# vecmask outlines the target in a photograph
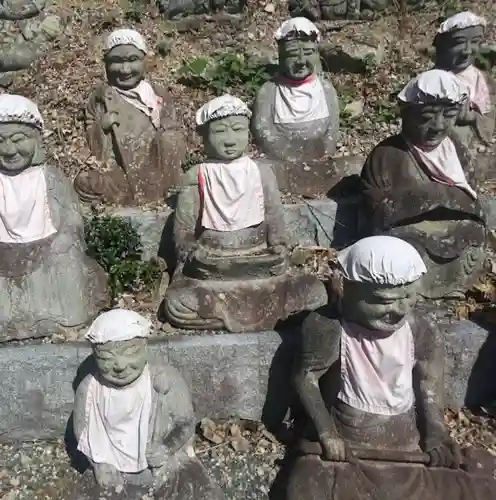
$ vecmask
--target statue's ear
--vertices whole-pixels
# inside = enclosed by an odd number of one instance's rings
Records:
[[[46,158],[46,155],[45,150],[43,145],[43,141],[41,132],[37,130],[35,134],[36,142],[35,149],[32,161],[33,166],[34,165],[39,165],[45,162]]]

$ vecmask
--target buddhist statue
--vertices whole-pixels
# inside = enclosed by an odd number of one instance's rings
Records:
[[[93,368],[80,383],[76,391],[73,418],[73,426],[79,449],[88,459],[94,478],[90,487],[82,488],[77,498],[85,498],[93,485],[101,489],[121,489],[122,498],[129,498],[126,489],[143,488],[142,493],[154,492],[154,498],[166,500],[220,500],[224,498],[220,490],[209,478],[205,470],[195,455],[193,445],[196,423],[189,389],[178,371],[161,360],[148,358],[147,341],[151,327],[151,321],[134,311],[123,309],[114,309],[101,314],[92,324],[86,335],[92,346]],[[130,498],[143,498],[135,493]]]
[[[475,182],[474,157],[453,131],[458,116],[468,97],[458,78],[450,72],[434,69],[421,74],[408,83],[398,96],[402,123],[401,133],[388,138],[377,145],[368,156],[361,174],[363,192],[362,235],[387,234],[403,238],[413,244],[420,253],[428,269],[423,281],[422,295],[431,298],[460,298],[478,277],[478,272],[482,270],[485,256],[486,225]]]
[[[379,12],[383,11],[389,4],[389,0],[290,0],[288,5],[291,16],[304,16],[314,21],[322,19],[326,20],[345,19],[371,19]]]
[[[496,82],[489,74],[482,71],[475,66],[475,57],[478,53],[483,40],[486,23],[485,19],[467,11],[455,15],[449,18],[440,25],[434,41],[437,68],[452,72],[467,88],[468,98],[463,105],[456,122],[455,131],[462,143],[476,152],[479,146],[489,147],[494,133],[496,116]],[[488,175],[487,171],[495,161],[493,155],[484,154],[478,155],[478,163],[477,174],[482,179]]]
[[[339,103],[337,94],[332,84],[319,74],[320,60],[318,45],[321,37],[318,28],[306,18],[293,18],[283,23],[273,36],[278,43],[279,61],[279,72],[275,79],[264,84],[259,91],[254,102],[251,126],[253,137],[258,147],[273,162],[280,189],[299,194],[315,194],[332,186],[332,179],[346,175],[345,167],[336,165],[330,158],[335,152],[339,134]]]
[[[163,304],[163,316],[175,326],[188,329],[225,329],[232,332],[271,329],[280,320],[300,311],[313,308],[326,301],[325,288],[315,277],[297,274],[289,266],[286,231],[282,203],[276,179],[270,165],[252,160],[245,152],[248,145],[250,110],[240,99],[225,94],[207,103],[197,111],[196,120],[207,158],[206,162],[194,166],[185,174],[178,198],[174,221],[174,236],[177,259],[177,265]]]
[[[165,90],[149,83],[145,76],[145,58],[147,50],[143,37],[134,30],[118,29],[107,37],[104,58],[107,82],[97,86],[90,95],[86,110],[86,129],[88,145],[93,155],[103,164],[102,168],[82,172],[75,178],[75,187],[82,200],[129,205],[162,202],[167,198],[169,190],[177,187],[179,182],[180,166],[185,153],[184,137],[176,120],[172,99]]]
[[[43,120],[35,103],[21,96],[1,94],[0,102],[0,341],[33,337],[39,337],[63,332],[65,328],[81,326],[94,318],[102,307],[107,306],[106,276],[102,268],[85,254],[84,225],[77,197],[68,179],[56,168],[46,163],[42,140]]]
[[[297,457],[289,475],[287,500],[307,498],[323,500],[401,499],[416,500],[483,500],[495,497],[494,459],[480,450],[462,451],[445,428],[443,414],[443,390],[444,340],[433,315],[421,314],[414,306],[420,279],[428,270],[416,249],[404,240],[389,236],[373,236],[362,239],[337,255],[343,281],[341,299],[309,314],[302,324],[301,347],[295,358],[293,381],[303,408],[302,416],[297,423]]]
[[[55,15],[43,16],[42,12],[46,5],[46,0],[1,0],[0,5],[0,31],[2,35],[0,62],[0,87],[5,89],[11,86],[15,72],[21,70],[29,68],[48,47],[48,43],[56,38],[62,32],[61,19]]]

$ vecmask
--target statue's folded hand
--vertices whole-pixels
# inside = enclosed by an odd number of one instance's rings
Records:
[[[123,480],[122,475],[113,465],[102,463],[94,463],[94,473],[96,481],[100,486],[105,487],[113,487],[123,485]]]
[[[146,459],[149,467],[153,469],[159,468],[165,464],[167,460],[168,456],[167,450],[164,445],[148,445],[146,452]]]
[[[320,440],[323,450],[324,460],[343,462],[346,461],[346,446],[344,440],[337,437],[333,437],[327,435],[321,436]]]
[[[444,439],[441,443],[429,450],[426,450],[430,458],[429,467],[436,467],[456,469],[460,468],[461,462],[461,453],[459,445],[452,439],[449,437]]]

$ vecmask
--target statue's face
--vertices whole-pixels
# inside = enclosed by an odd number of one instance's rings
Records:
[[[291,40],[279,43],[279,63],[280,73],[284,76],[292,80],[303,80],[315,72],[318,65],[319,57],[318,47],[316,43],[311,41],[297,40]]]
[[[225,161],[231,161],[236,159],[243,155],[248,147],[249,139],[249,118],[245,116],[231,116],[219,119],[211,122],[206,125],[207,129],[204,137],[206,152],[209,158]]]
[[[414,304],[418,287],[418,281],[410,284],[397,286],[383,285],[371,283],[361,283],[345,281],[343,289],[343,315],[346,320],[351,321],[371,330],[382,332],[386,336],[397,329]]]
[[[406,106],[401,109],[402,123],[402,132],[409,141],[421,148],[426,150],[433,149],[439,145],[448,135],[450,129],[454,126],[460,110],[461,106],[457,104],[447,104],[441,104]]]
[[[93,347],[94,356],[99,373],[103,381],[113,386],[120,387],[126,386],[137,380],[142,373],[147,361],[147,356],[146,339],[140,338],[136,338],[131,340],[110,342],[102,344],[95,344]]]
[[[436,65],[441,68],[456,73],[461,72],[474,63],[475,56],[480,49],[480,45],[483,40],[484,30],[482,26],[474,26],[463,29],[453,31],[441,36],[436,44]]]
[[[120,45],[112,49],[106,54],[104,59],[106,67],[107,78],[110,85],[115,86],[124,90],[129,90],[135,88],[145,76],[145,54],[133,45]]]
[[[38,143],[41,139],[40,135],[35,128],[25,124],[15,123],[0,124],[0,169],[6,173],[11,174],[20,173],[31,165]]]

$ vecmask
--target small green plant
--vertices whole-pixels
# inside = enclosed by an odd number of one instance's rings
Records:
[[[157,45],[157,52],[161,57],[165,57],[166,56],[170,53],[171,49],[171,41],[167,39],[162,39],[164,40],[159,41]]]
[[[379,99],[375,107],[376,122],[383,123],[390,123],[396,120],[399,116],[399,112],[398,107],[396,103],[389,100],[383,99]]]
[[[343,128],[350,128],[355,120],[352,113],[347,107],[350,104],[356,100],[358,96],[357,95],[353,88],[343,85],[337,85],[336,89],[339,97],[339,112],[340,126]]]
[[[127,20],[137,22],[141,22],[141,19],[145,12],[145,8],[143,0],[126,0],[124,8],[124,14]]]
[[[204,156],[198,151],[187,151],[186,156],[182,162],[181,167],[184,172],[188,171],[191,167],[204,161]]]
[[[253,96],[263,84],[271,78],[269,71],[265,65],[261,65],[247,59],[242,55],[230,52],[217,55],[212,60],[205,57],[198,57],[189,62],[184,64],[179,70],[180,79],[185,84],[189,86],[201,89],[213,91],[216,95],[220,95],[231,89],[235,89],[248,95]]]
[[[377,68],[378,65],[377,62],[375,55],[370,53],[365,56],[363,60],[364,68],[364,72],[367,74],[373,73]]]
[[[108,273],[110,290],[113,300],[125,291],[135,293],[149,290],[155,281],[161,277],[161,270],[155,262],[150,261],[146,262],[142,261],[142,248],[138,232],[129,221],[124,218],[106,215],[102,216],[96,215],[85,219],[85,237],[88,255],[95,259],[104,269]]]

